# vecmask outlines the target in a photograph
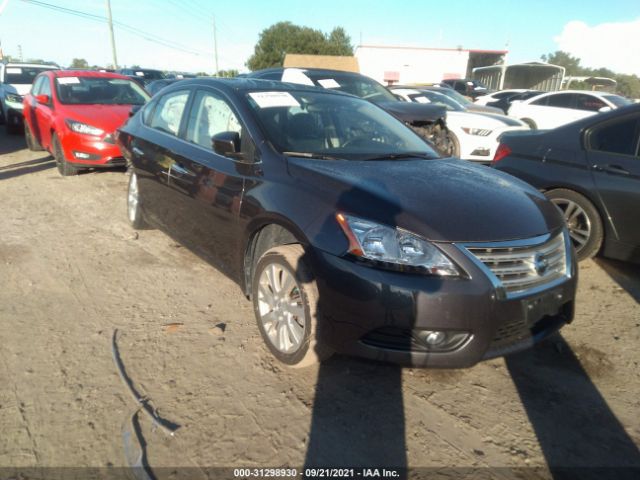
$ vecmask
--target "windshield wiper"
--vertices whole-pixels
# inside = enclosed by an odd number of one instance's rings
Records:
[[[423,153],[415,152],[409,152],[405,153],[391,153],[378,156],[366,157],[362,159],[366,161],[387,160],[393,160],[409,158],[434,159],[438,158],[431,155]]]
[[[339,158],[337,157],[326,155],[308,152],[283,151],[282,154],[287,156],[291,156],[307,158],[315,159],[332,160],[339,160]]]

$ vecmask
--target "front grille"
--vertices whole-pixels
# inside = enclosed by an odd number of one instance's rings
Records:
[[[467,250],[489,270],[494,280],[504,291],[508,297],[518,296],[555,282],[566,277],[568,273],[567,258],[567,248],[564,234],[560,233],[550,240],[545,242],[533,245],[520,242],[512,245],[501,243],[494,246],[490,245],[475,246],[471,244],[466,246]]]

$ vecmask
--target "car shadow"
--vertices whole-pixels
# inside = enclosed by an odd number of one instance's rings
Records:
[[[4,180],[17,177],[50,169],[55,167],[55,161],[51,156],[47,156],[41,158],[4,166],[0,167],[0,180]]]
[[[625,290],[634,298],[637,303],[640,303],[640,265],[620,261],[601,258],[594,260],[619,286]]]
[[[572,349],[559,333],[529,350],[506,357],[506,365],[515,385],[527,415],[536,435],[551,474],[554,479],[638,478],[640,471],[640,451],[596,387]]]
[[[14,135],[6,134],[4,128],[0,128],[0,155],[8,154],[18,152],[16,151],[24,150],[26,147],[24,136],[20,135]]]

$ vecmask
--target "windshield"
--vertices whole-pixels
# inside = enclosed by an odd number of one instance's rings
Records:
[[[604,95],[603,98],[604,98],[613,104],[617,107],[621,107],[629,105],[631,105],[633,102],[626,98],[618,95]]]
[[[55,69],[50,67],[6,67],[4,83],[18,85],[18,84],[27,85],[32,84],[35,77],[42,72]]]
[[[364,76],[358,75],[351,75],[329,74],[325,75],[308,72],[304,73],[313,81],[315,85],[348,93],[376,103],[380,102],[397,101],[396,97],[383,86],[374,80]]]
[[[56,79],[56,91],[60,102],[64,104],[93,104],[116,105],[144,105],[149,98],[145,91],[133,81],[124,79],[103,77],[60,77]]]
[[[146,80],[153,80],[164,79],[165,77],[163,73],[159,71],[153,70],[133,70],[133,75],[139,77],[143,78]]]
[[[419,103],[429,103],[445,107],[449,111],[463,111],[466,109],[452,98],[437,92],[429,91],[421,91],[421,93],[408,95],[412,101]]]
[[[247,99],[268,139],[279,152],[294,156],[305,156],[331,159],[364,160],[384,157],[389,155],[396,156],[408,155],[438,158],[437,154],[416,134],[389,114],[372,104],[355,98],[321,92],[278,91],[272,92],[261,91],[247,94]]]

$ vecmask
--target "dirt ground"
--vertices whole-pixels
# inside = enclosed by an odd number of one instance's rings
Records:
[[[181,426],[174,439],[152,430],[146,418],[141,419],[151,467],[193,467],[194,476],[206,467],[353,466],[445,467],[508,467],[542,478],[555,476],[559,467],[640,467],[640,267],[607,260],[590,261],[581,265],[576,319],[555,338],[527,352],[456,371],[404,369],[337,356],[322,366],[299,370],[286,369],[271,358],[260,338],[250,305],[236,285],[160,231],[133,232],[125,215],[126,172],[100,171],[62,179],[47,153],[26,151],[22,138],[1,135],[0,148],[0,467],[97,467],[126,465],[120,429],[136,408],[116,372],[111,351],[112,330],[119,329],[119,349],[128,374],[167,419]]]

